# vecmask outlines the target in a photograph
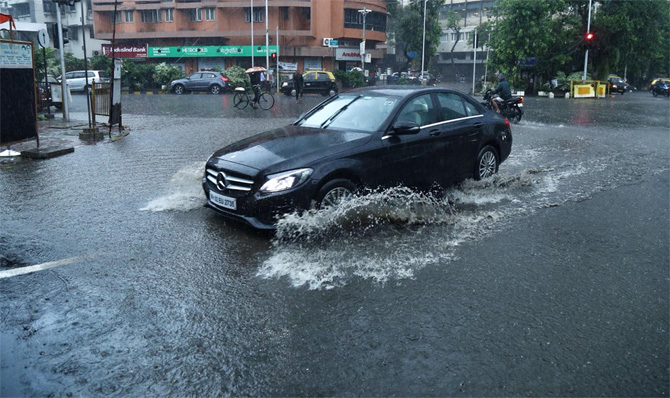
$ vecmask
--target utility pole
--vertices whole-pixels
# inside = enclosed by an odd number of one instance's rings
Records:
[[[587,47],[585,51],[585,57],[583,75],[583,83],[586,79],[587,73],[587,69],[589,50],[588,45],[587,43]],[[592,0],[589,0],[588,20],[587,23],[587,37],[589,37],[590,33],[590,22],[591,18]]]
[[[61,76],[61,87],[62,95],[61,93],[62,100],[63,118],[65,121],[69,121],[69,110],[67,85],[66,76],[66,72],[64,58],[64,46],[62,29],[61,14],[60,8],[61,4],[56,3],[57,13],[57,19],[58,37],[60,50]]]
[[[269,43],[268,22],[268,0],[265,0],[265,42],[266,64],[266,80],[267,78],[267,72],[270,68],[269,63]]]
[[[425,47],[426,15],[426,11],[427,1],[429,0],[424,0],[423,22],[423,29],[422,50],[422,54],[421,73],[420,77],[421,81],[422,85],[423,83],[423,78],[425,66],[424,64],[425,60]]]
[[[254,67],[254,19],[253,0],[250,0],[250,13],[251,33],[251,66]]]

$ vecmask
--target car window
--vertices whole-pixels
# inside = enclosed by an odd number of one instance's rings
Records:
[[[196,79],[200,78],[201,74],[202,73],[195,73],[191,75],[188,77],[191,79]]]
[[[397,121],[404,121],[413,122],[420,126],[431,124],[436,122],[435,112],[430,94],[424,94],[412,99],[403,107],[398,116]]]
[[[74,73],[72,72],[67,72],[65,75],[66,79],[72,79],[74,77]]]
[[[77,78],[83,78],[85,77],[85,73],[83,72],[75,72],[74,75],[75,80]]]
[[[370,132],[377,131],[381,128],[381,123],[391,114],[396,107],[398,101],[398,97],[386,96],[378,96],[349,94],[336,96],[299,122],[298,125],[308,127],[338,129],[349,129]]]
[[[464,98],[463,103],[465,107],[467,116],[471,116],[480,115],[481,113],[479,109],[473,104],[471,102]]]
[[[314,72],[310,72],[304,76],[304,81],[316,81],[316,73]]]
[[[215,78],[215,74],[211,73],[203,73],[203,77],[206,78]]]
[[[438,101],[440,105],[440,121],[446,121],[465,117],[467,114],[460,95],[453,93],[437,93]]]
[[[95,78],[95,73],[91,71],[89,71],[87,75],[90,78]]]
[[[325,82],[330,81],[330,80],[329,76],[325,73],[318,73],[317,76],[317,80],[321,82]]]
[[[107,78],[110,76],[106,73],[108,72],[103,71],[99,71],[98,73],[101,78]]]

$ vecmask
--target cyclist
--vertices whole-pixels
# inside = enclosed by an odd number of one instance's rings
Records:
[[[255,110],[257,107],[257,105],[259,101],[261,93],[260,87],[261,81],[261,73],[263,72],[252,72],[254,73],[250,73],[250,80],[254,94],[254,97],[251,103],[251,105]]]

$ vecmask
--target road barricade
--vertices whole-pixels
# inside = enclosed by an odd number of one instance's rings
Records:
[[[606,98],[608,94],[608,90],[609,88],[607,82],[605,82],[594,80],[571,80],[570,85],[570,93],[572,98]]]

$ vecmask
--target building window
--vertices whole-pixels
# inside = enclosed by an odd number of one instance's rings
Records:
[[[447,42],[449,39],[449,35],[448,33],[444,33],[441,37],[440,41],[443,42]]]
[[[189,21],[192,22],[197,22],[202,21],[202,8],[195,8],[193,9],[189,9]]]
[[[111,23],[120,23],[122,22],[121,17],[121,11],[117,11],[116,13],[112,12],[111,14],[110,12],[111,17],[110,19]]]
[[[385,14],[373,11],[367,14],[365,18],[365,30],[386,32],[386,16]],[[363,29],[363,14],[358,12],[358,9],[345,9],[344,20],[344,24],[345,28]]]
[[[130,10],[125,10],[127,11],[124,11],[125,22],[129,22],[132,23],[134,20],[134,11]],[[119,17],[116,22],[120,22],[120,14]]]
[[[168,22],[173,22],[174,18],[174,9],[165,9],[165,21]]]
[[[254,8],[254,21],[255,23],[264,21],[264,13],[265,11],[263,7],[257,7],[259,8]],[[251,13],[251,9],[252,8],[249,7],[245,8],[245,22],[250,23]]]
[[[145,23],[156,23],[161,22],[161,19],[160,10],[142,10],[141,13],[141,21]]]
[[[215,8],[207,7],[209,8],[205,8],[205,19],[209,21],[211,21],[215,19]]]

